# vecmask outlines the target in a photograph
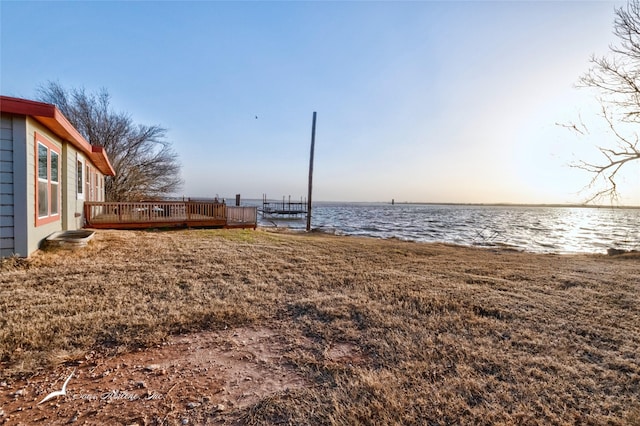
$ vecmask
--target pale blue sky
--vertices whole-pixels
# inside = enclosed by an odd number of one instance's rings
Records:
[[[606,53],[612,37],[614,2],[174,2],[15,2],[1,1],[1,94],[33,99],[37,86],[51,79],[67,87],[107,88],[115,108],[129,112],[138,123],[164,125],[183,166],[184,195],[259,198],[264,192],[273,198],[306,196],[312,111],[318,112],[313,200],[382,201],[557,203],[583,201],[587,193],[578,193],[590,177],[567,166],[577,158],[594,158],[593,142],[601,140],[589,118],[598,110],[591,92],[573,87],[587,67],[590,55]],[[622,178],[622,203],[640,205],[640,170],[637,166]],[[578,114],[594,129],[590,139],[579,138],[554,123],[578,119]]]

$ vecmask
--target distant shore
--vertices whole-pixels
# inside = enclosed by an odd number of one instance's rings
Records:
[[[371,201],[314,201],[314,204],[322,205],[327,204],[368,204],[419,205],[448,206],[465,206],[508,207],[530,207],[553,208],[594,208],[599,209],[603,208],[624,209],[640,209],[640,205],[619,205],[598,204],[596,205],[590,204],[570,203],[566,204],[560,203],[552,203],[548,204],[542,203],[507,203],[503,202],[491,203],[473,203],[439,202],[400,201]]]

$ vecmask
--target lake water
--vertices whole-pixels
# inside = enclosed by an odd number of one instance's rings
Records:
[[[609,247],[630,250],[640,250],[640,209],[548,207],[440,205],[361,203],[313,203],[312,229],[330,233],[425,242],[443,242],[463,245],[493,247],[503,246],[533,252],[560,253],[605,253]],[[306,217],[299,220],[270,220],[260,217],[260,226],[275,226],[305,229]]]

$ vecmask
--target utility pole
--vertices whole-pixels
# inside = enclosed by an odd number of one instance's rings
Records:
[[[308,233],[311,229],[312,203],[312,188],[313,174],[314,152],[315,139],[316,119],[317,114],[314,110],[313,114],[312,127],[311,141],[310,156],[309,168],[308,189],[308,197],[306,230]]]

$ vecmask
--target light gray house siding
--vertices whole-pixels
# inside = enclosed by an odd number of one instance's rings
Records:
[[[13,184],[14,190],[14,219],[15,243],[15,253],[25,257],[25,253],[29,253],[28,242],[24,236],[28,234],[28,202],[27,179],[22,177],[27,175],[28,162],[26,136],[26,122],[23,116],[13,116],[12,120],[13,132],[13,152],[14,180]]]
[[[13,129],[11,116],[2,114],[0,117],[0,257],[11,256],[15,251],[14,209],[14,196],[15,192],[14,188],[13,143]]]
[[[2,114],[0,118],[0,256],[4,257],[16,254],[23,255],[28,252],[28,246],[24,237],[27,233],[27,213],[26,180],[19,178],[26,175],[26,125],[24,117]]]
[[[78,160],[84,158],[71,144],[64,144],[62,152],[62,161],[66,166],[62,168],[62,183],[63,187],[62,191],[64,208],[63,207],[62,221],[64,229],[79,229],[83,227],[83,217],[84,197],[80,198],[77,191],[78,177]]]

